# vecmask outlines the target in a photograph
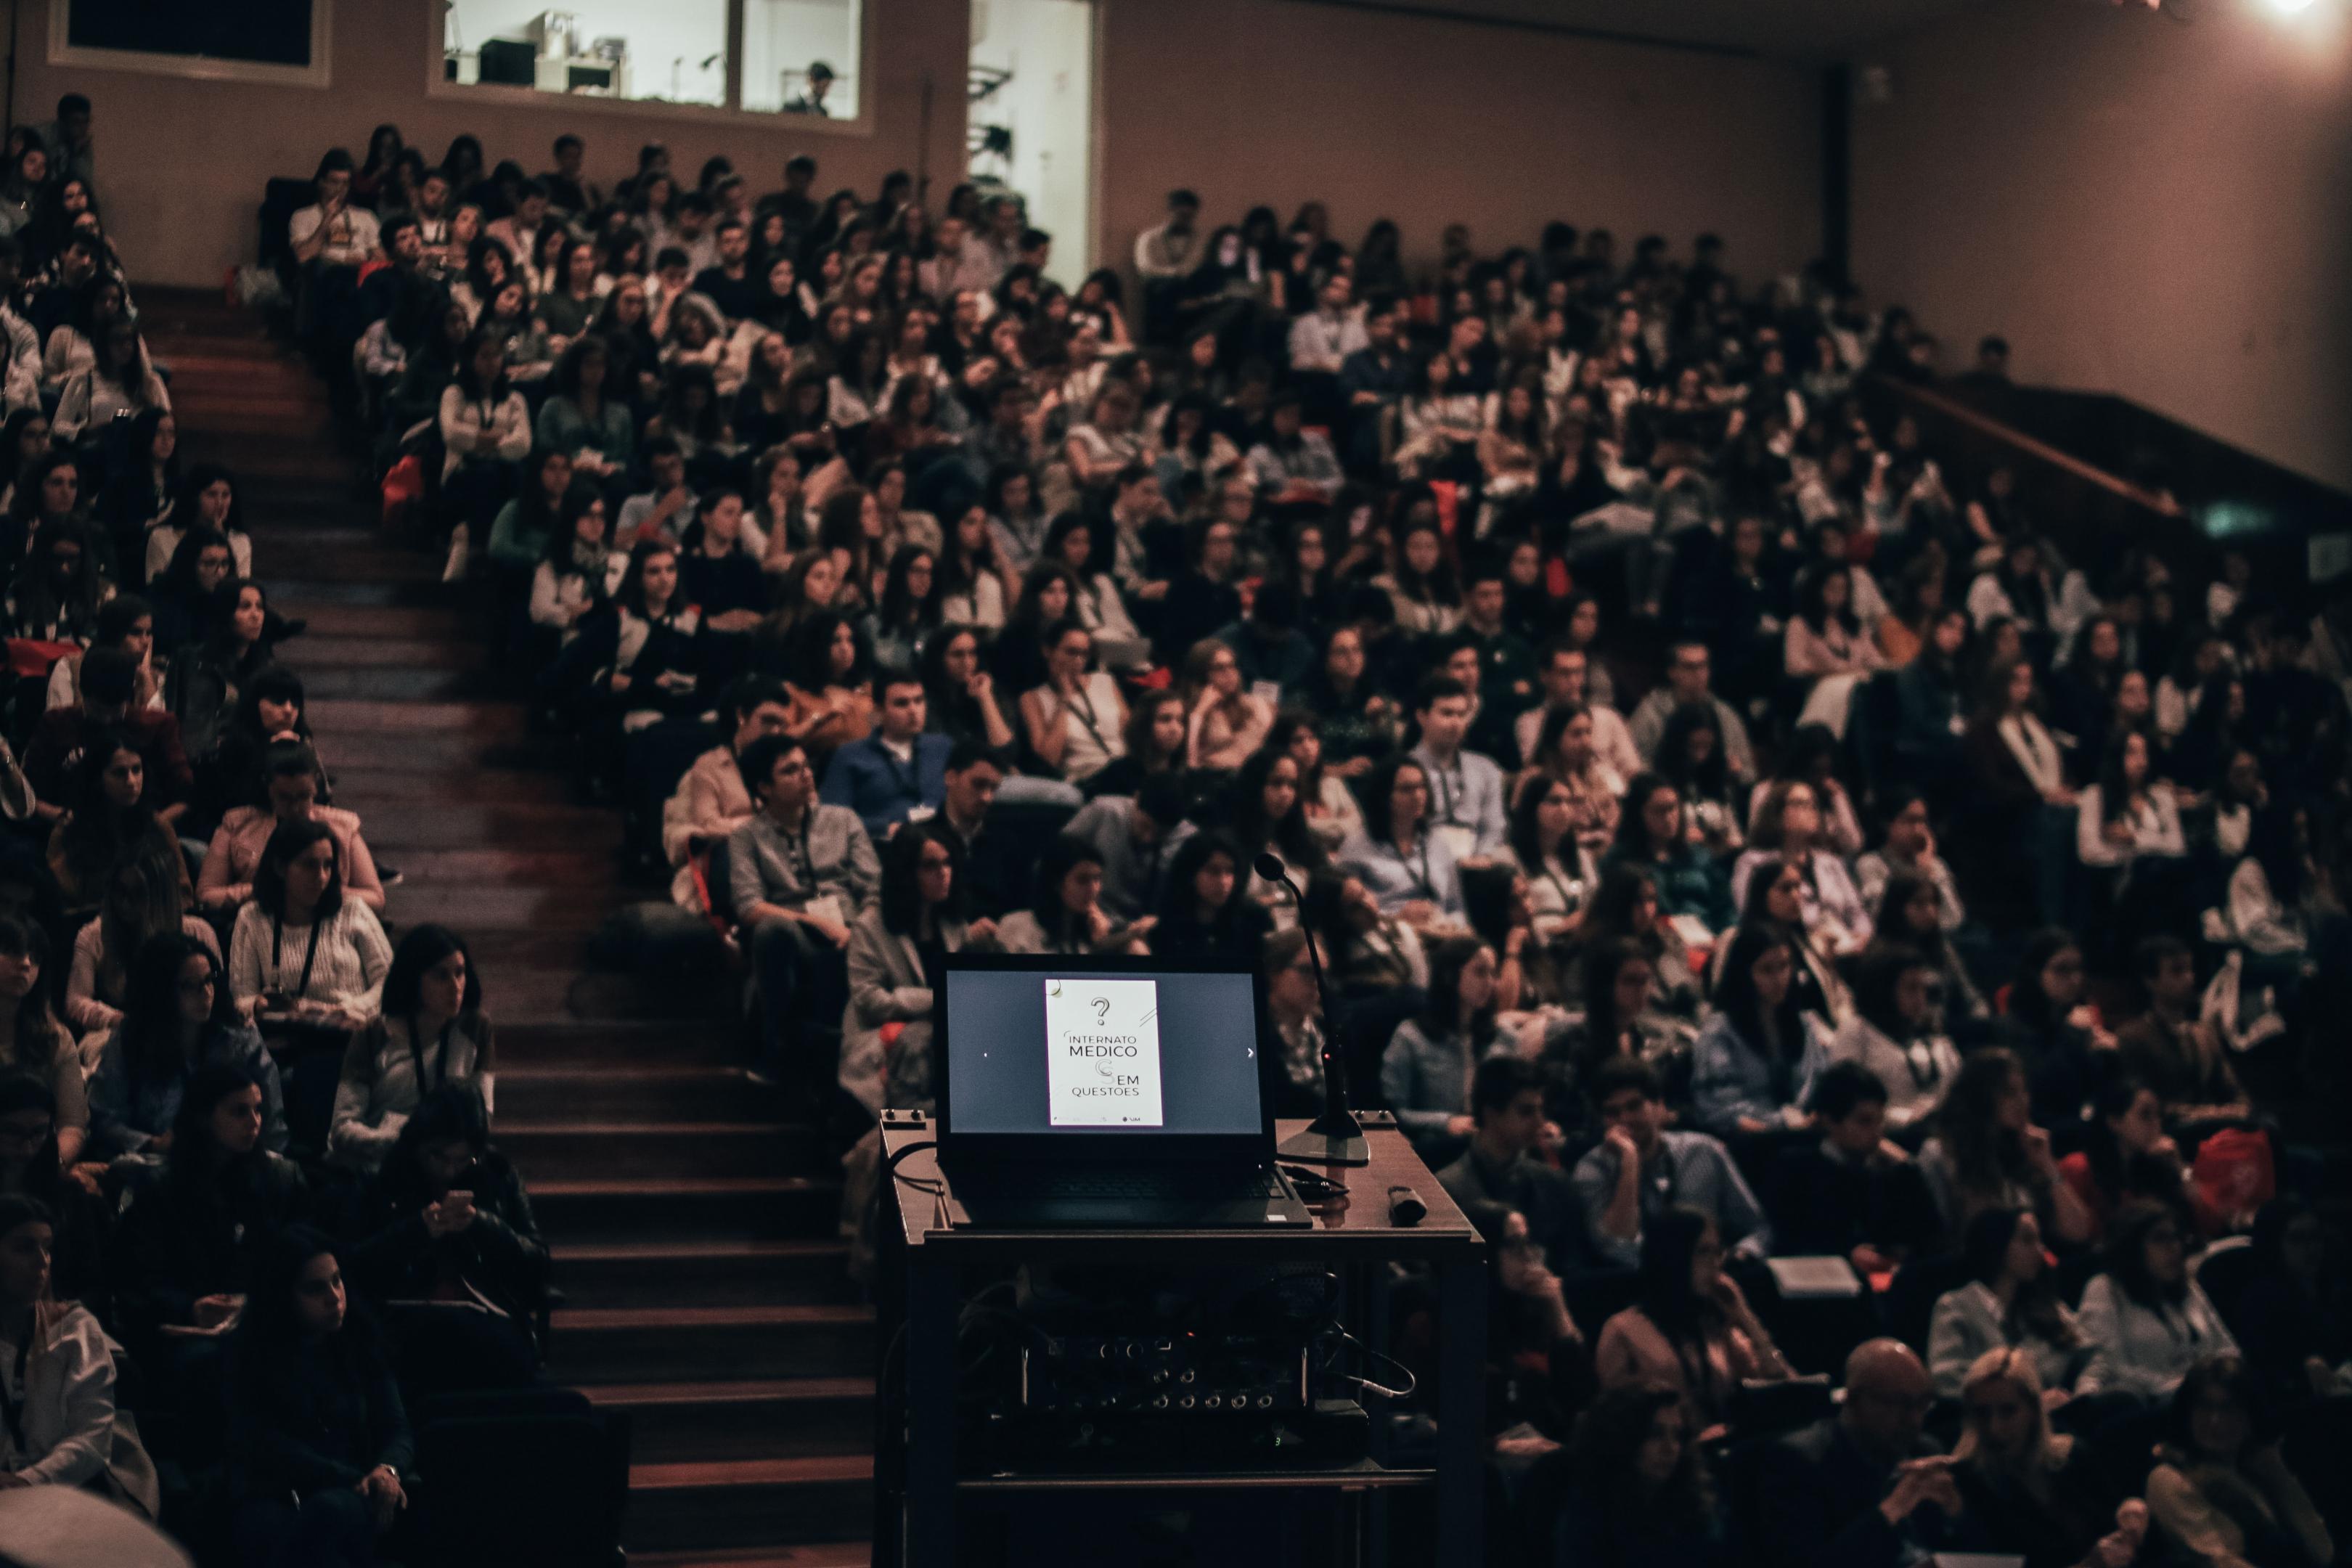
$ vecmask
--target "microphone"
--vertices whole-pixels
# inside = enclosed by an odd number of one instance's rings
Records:
[[[1285,1158],[1330,1165],[1369,1165],[1369,1146],[1360,1126],[1348,1108],[1347,1069],[1344,1055],[1334,1037],[1335,1015],[1319,958],[1319,943],[1312,931],[1307,931],[1307,949],[1315,977],[1324,1024],[1322,1063],[1324,1077],[1324,1110],[1307,1128],[1277,1146],[1277,1154]],[[1277,856],[1265,851],[1256,857],[1253,868],[1264,880],[1279,883],[1289,891],[1303,928],[1306,924],[1302,893]]]

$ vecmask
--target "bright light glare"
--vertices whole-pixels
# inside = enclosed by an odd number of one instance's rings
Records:
[[[2284,15],[2293,15],[2300,13],[2309,7],[2314,0],[2267,0],[2272,8]]]

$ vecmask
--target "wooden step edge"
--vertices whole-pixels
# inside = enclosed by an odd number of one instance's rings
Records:
[[[607,1178],[564,1179],[533,1182],[531,1188],[534,1198],[667,1197],[778,1195],[837,1190],[838,1184],[803,1177],[749,1177],[741,1178],[618,1179]]]
[[[728,1550],[645,1552],[631,1551],[628,1554],[629,1568],[872,1568],[872,1543],[863,1541],[778,1547],[763,1546]]]
[[[553,1255],[559,1266],[684,1263],[719,1261],[785,1262],[802,1259],[827,1259],[845,1256],[849,1245],[845,1239],[790,1238],[745,1240],[665,1240],[597,1243],[558,1246]]]
[[[876,1313],[870,1307],[824,1304],[782,1304],[731,1307],[563,1308],[551,1313],[551,1326],[558,1334],[584,1332],[631,1331],[646,1329],[801,1328],[858,1327],[873,1324]]]
[[[868,1455],[840,1455],[786,1459],[761,1459],[633,1465],[630,1469],[631,1491],[690,1490],[731,1488],[812,1486],[871,1481],[874,1459]]]
[[[503,1084],[520,1080],[535,1083],[592,1079],[604,1085],[697,1081],[714,1083],[724,1081],[749,1084],[742,1067],[719,1064],[683,1064],[655,1066],[629,1064],[604,1064],[591,1060],[571,1065],[533,1060],[509,1065],[502,1061],[497,1071],[497,1081]],[[499,1025],[499,1045],[508,1046],[512,1032],[523,1028],[564,1028],[563,1025],[509,1026],[502,1022]]]
[[[532,1120],[520,1122],[501,1122],[500,1131],[503,1138],[523,1133],[535,1140],[552,1137],[603,1138],[664,1136],[697,1140],[721,1137],[776,1136],[785,1131],[780,1123],[754,1121],[673,1121],[649,1122],[598,1121],[565,1121]],[[502,1083],[509,1080],[502,1071],[498,1076]]]
[[[783,1378],[724,1382],[631,1383],[582,1386],[580,1392],[599,1407],[631,1409],[659,1406],[761,1404],[785,1405],[872,1399],[877,1388],[871,1378]]]

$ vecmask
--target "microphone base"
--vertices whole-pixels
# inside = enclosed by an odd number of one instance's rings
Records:
[[[1276,1154],[1283,1159],[1335,1166],[1364,1166],[1370,1163],[1368,1142],[1354,1115],[1344,1110],[1334,1110],[1316,1119],[1306,1129],[1277,1145]]]

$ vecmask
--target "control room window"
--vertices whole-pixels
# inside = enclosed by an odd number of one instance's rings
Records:
[[[860,13],[865,0],[581,0],[562,9],[532,5],[530,0],[445,0],[442,75],[455,85],[765,112],[818,113],[838,121],[858,114]]]

